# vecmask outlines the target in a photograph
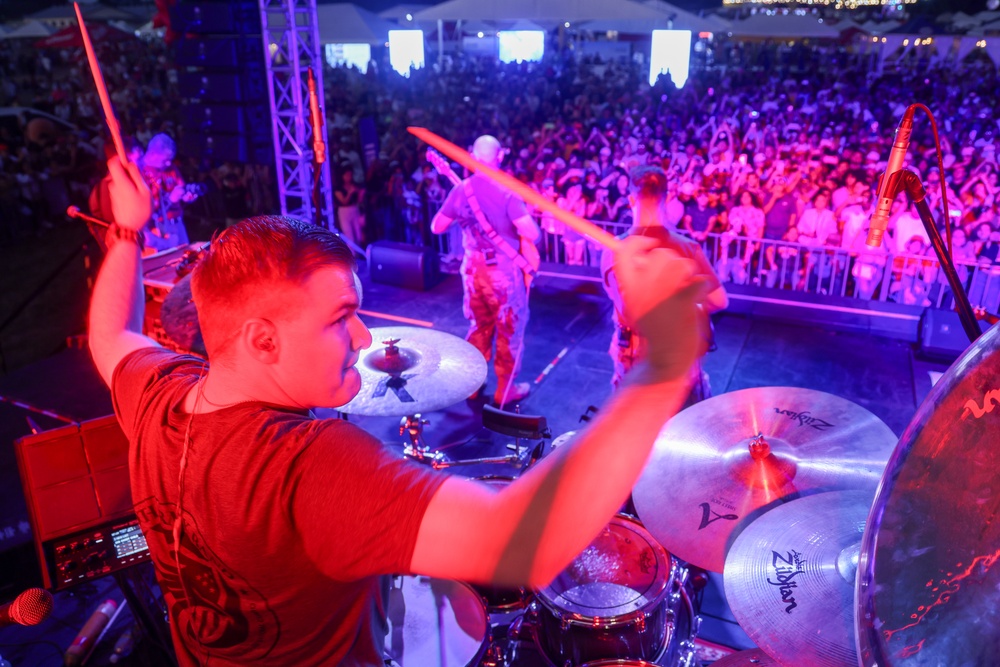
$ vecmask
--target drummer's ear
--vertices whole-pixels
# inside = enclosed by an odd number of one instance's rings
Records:
[[[259,362],[268,364],[273,363],[278,359],[277,329],[271,321],[263,318],[254,318],[245,322],[241,332],[241,343],[250,356]]]

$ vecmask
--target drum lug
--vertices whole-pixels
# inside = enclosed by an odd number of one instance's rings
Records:
[[[507,637],[512,640],[518,640],[521,638],[521,634],[523,630],[524,616],[517,616],[507,629]]]
[[[635,619],[636,628],[639,633],[645,633],[647,629],[647,614],[639,612],[641,613]]]
[[[499,646],[495,643],[491,643],[484,654],[479,664],[482,667],[503,667],[507,664]]]

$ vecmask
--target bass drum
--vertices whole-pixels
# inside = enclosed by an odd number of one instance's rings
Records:
[[[393,578],[386,609],[389,630],[386,636],[385,655],[401,667],[424,667],[428,665],[446,665],[458,667],[478,665],[487,647],[488,631],[487,615],[480,596],[467,585],[457,582],[420,576],[402,576]]]
[[[614,518],[596,539],[547,587],[538,592],[536,641],[548,660],[555,665],[592,663],[603,660],[635,660],[675,666],[692,664],[698,622],[685,586],[687,574],[636,520],[620,516]]]

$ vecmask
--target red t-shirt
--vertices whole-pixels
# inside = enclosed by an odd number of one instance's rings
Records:
[[[385,626],[381,574],[408,574],[416,537],[425,509],[445,476],[393,454],[369,434],[346,421],[314,418],[311,414],[249,401],[192,418],[180,408],[205,367],[203,360],[149,347],[129,355],[118,365],[111,385],[116,414],[130,443],[130,471],[133,500],[169,610],[173,639],[181,665],[382,665]],[[184,485],[180,566],[184,584],[178,580],[172,529],[178,509],[178,476],[181,454],[190,423],[190,441]]]

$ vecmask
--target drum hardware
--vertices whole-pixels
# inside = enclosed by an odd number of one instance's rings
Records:
[[[544,440],[551,437],[546,418],[540,415],[522,415],[518,411],[512,412],[504,411],[488,405],[483,405],[483,427],[493,432],[514,437],[516,441],[506,446],[512,453],[504,456],[496,457],[485,457],[452,461],[442,458],[431,461],[431,466],[436,469],[483,464],[511,464],[525,470],[540,459],[544,451]],[[521,445],[521,439],[542,440],[537,445],[530,449]]]
[[[761,387],[722,394],[693,405],[674,416],[659,433],[650,460],[631,493],[639,516],[657,541],[678,558],[711,571],[722,572],[728,545],[751,521],[771,507],[810,492],[828,490],[875,489],[897,438],[880,419],[851,401],[819,391],[786,387]]]
[[[858,661],[854,630],[854,589],[861,538],[874,495],[873,491],[834,491],[800,498],[774,508],[751,523],[735,540],[726,559],[725,576],[726,597],[737,621],[757,646],[781,664],[821,667],[857,667]]]

